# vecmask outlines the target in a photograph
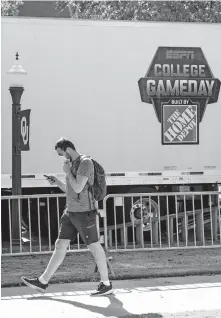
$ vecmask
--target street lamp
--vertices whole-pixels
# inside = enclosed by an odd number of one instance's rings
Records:
[[[21,126],[20,116],[21,106],[20,102],[24,89],[23,85],[24,77],[27,73],[19,63],[19,55],[20,54],[16,53],[16,62],[8,72],[10,76],[10,86],[9,90],[11,94],[12,100],[12,195],[22,195],[21,180],[21,148],[20,144]],[[21,222],[21,215],[19,218],[19,200],[12,200],[12,244],[20,244],[20,236],[21,234],[19,230],[20,226],[19,221]]]

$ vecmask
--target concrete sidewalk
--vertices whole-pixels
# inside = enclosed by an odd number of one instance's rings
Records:
[[[139,280],[121,281],[114,281],[114,285],[115,291],[113,295],[104,297],[90,297],[90,291],[96,288],[96,283],[83,283],[69,284],[51,285],[48,289],[47,293],[43,295],[36,293],[27,287],[3,288],[2,290],[1,313],[2,317],[12,318],[16,317],[27,318],[34,315],[42,318],[49,314],[52,318],[65,317],[99,318],[106,317],[118,317],[142,314],[149,314],[143,317],[151,318],[172,317],[221,317],[221,275],[217,276],[201,276],[174,278],[166,278]]]

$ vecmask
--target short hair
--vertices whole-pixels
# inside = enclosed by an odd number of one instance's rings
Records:
[[[55,150],[57,150],[57,148],[59,148],[64,151],[66,151],[67,148],[72,148],[70,149],[76,150],[75,146],[74,145],[71,141],[67,139],[62,137],[63,138],[61,138],[56,142],[55,146]]]

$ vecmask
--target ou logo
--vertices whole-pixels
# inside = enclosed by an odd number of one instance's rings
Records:
[[[29,136],[29,128],[27,123],[27,119],[26,117],[22,117],[21,120],[21,134],[23,141],[24,145],[27,145]]]

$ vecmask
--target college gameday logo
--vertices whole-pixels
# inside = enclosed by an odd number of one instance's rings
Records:
[[[217,102],[220,89],[220,80],[215,78],[206,60],[201,48],[173,47],[159,47],[147,72],[144,78],[140,78],[138,82],[142,102],[153,104],[158,119],[161,123],[162,131],[162,144],[199,144],[199,124],[202,120],[207,104],[209,104]]]

